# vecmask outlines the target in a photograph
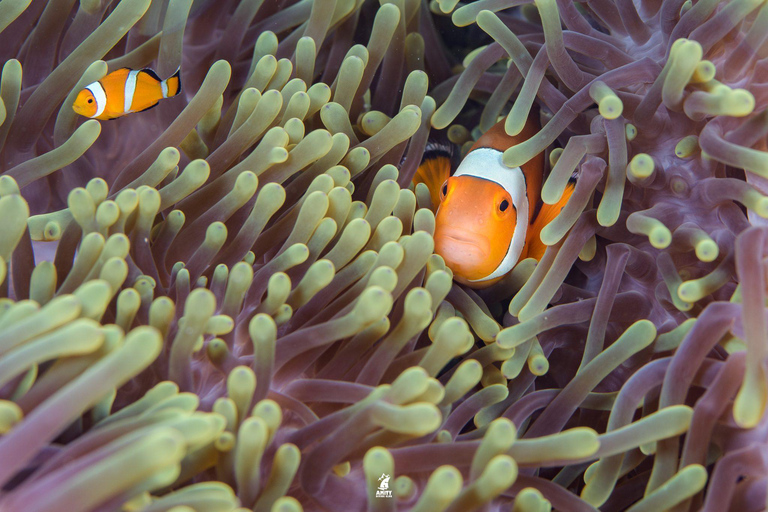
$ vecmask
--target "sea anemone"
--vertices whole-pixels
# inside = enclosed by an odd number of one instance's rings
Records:
[[[768,252],[768,4],[762,0],[534,0],[434,0],[245,0],[241,2],[176,0],[3,0],[0,4],[0,443],[0,511],[261,512],[397,510],[428,512],[484,510],[545,511],[763,510],[768,499],[765,408],[768,397],[765,257]],[[425,184],[411,184],[430,137],[442,137],[466,151],[480,135],[502,119],[509,134],[518,133],[531,115],[540,117],[541,131],[503,153],[506,165],[518,166],[544,151],[549,164],[541,198],[554,205],[575,172],[577,187],[561,214],[540,234],[548,248],[541,261],[523,260],[500,282],[479,292],[455,283],[433,244],[436,207]],[[164,78],[181,66],[183,92],[152,109],[102,123],[77,117],[71,106],[80,89],[120,67],[139,69],[151,65]]]

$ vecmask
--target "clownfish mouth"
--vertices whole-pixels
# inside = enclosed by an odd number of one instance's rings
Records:
[[[461,235],[457,236],[452,234],[453,235],[443,235],[447,242],[460,244],[464,244],[472,246],[476,248],[481,251],[486,249],[487,243],[481,243],[479,240],[464,236]]]
[[[490,273],[488,268],[491,245],[489,240],[474,233],[453,229],[449,231],[439,230],[435,235],[435,252],[443,258],[446,264],[452,271],[455,277],[465,280],[474,280],[483,278]]]

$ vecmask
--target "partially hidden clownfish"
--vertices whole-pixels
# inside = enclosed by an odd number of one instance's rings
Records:
[[[498,123],[479,138],[451,176],[451,156],[449,151],[428,151],[414,178],[414,184],[423,183],[429,188],[433,206],[437,205],[435,231],[435,252],[441,256],[452,271],[456,281],[474,288],[484,288],[497,282],[512,270],[519,261],[526,258],[541,259],[546,248],[539,236],[542,229],[559,214],[573,192],[576,180],[572,177],[560,201],[553,205],[541,204],[540,197],[544,167],[544,153],[538,155],[520,167],[511,168],[502,163],[502,155],[505,150],[528,139],[536,133],[536,124],[530,119],[520,134],[513,136],[506,135],[503,121]]]
[[[157,105],[160,100],[178,95],[181,91],[180,68],[173,75],[165,80],[161,80],[155,72],[148,68],[137,70],[132,70],[128,68],[121,68],[110,73],[101,79],[90,84],[80,91],[73,105],[73,110],[78,114],[91,118],[101,120],[111,120],[135,112],[147,110]]]

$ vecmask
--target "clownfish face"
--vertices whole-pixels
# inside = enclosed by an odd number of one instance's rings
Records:
[[[73,109],[77,114],[89,117],[95,116],[98,108],[96,100],[92,92],[87,87],[79,92],[73,104]]]
[[[473,176],[457,176],[447,179],[441,190],[441,204],[436,216],[435,238],[435,252],[441,255],[457,281],[467,284],[490,277],[502,263],[507,253],[511,243],[517,218],[517,213],[510,195],[503,187],[492,181]],[[489,285],[497,281],[500,276],[482,284]]]
[[[483,288],[496,282],[510,271],[521,257],[525,242],[530,214],[526,180],[521,169],[506,167],[502,162],[502,151],[494,148],[480,147],[472,150],[464,159],[454,175],[446,181],[441,191],[441,203],[436,215],[435,238],[435,252],[442,257],[457,281],[475,288]]]

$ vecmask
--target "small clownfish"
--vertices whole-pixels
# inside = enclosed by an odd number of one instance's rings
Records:
[[[430,140],[427,144],[424,151],[421,162],[413,178],[413,185],[415,186],[419,183],[424,183],[429,191],[433,213],[441,203],[440,190],[443,185],[450,176],[451,170],[458,162],[456,158],[457,154],[456,147],[450,143],[446,143]]]
[[[441,256],[454,275],[455,280],[473,288],[484,288],[497,282],[514,268],[518,261],[530,257],[540,260],[546,248],[539,236],[542,229],[559,214],[573,192],[576,180],[571,179],[560,201],[553,205],[540,204],[544,165],[544,153],[538,155],[520,167],[510,168],[503,164],[502,155],[505,150],[528,139],[536,133],[536,125],[530,118],[521,133],[515,136],[506,135],[503,121],[498,123],[479,138],[461,162],[454,174],[450,177],[450,158],[443,156],[425,158],[414,177],[414,183],[423,182],[429,187],[433,205],[437,205],[435,231],[435,252]]]
[[[166,80],[161,80],[154,71],[148,68],[137,70],[132,70],[128,68],[121,68],[110,73],[103,78],[89,85],[80,91],[73,105],[73,110],[78,114],[91,118],[101,120],[111,120],[135,112],[147,110],[157,105],[161,99],[172,97],[177,95],[181,92],[180,69]]]

